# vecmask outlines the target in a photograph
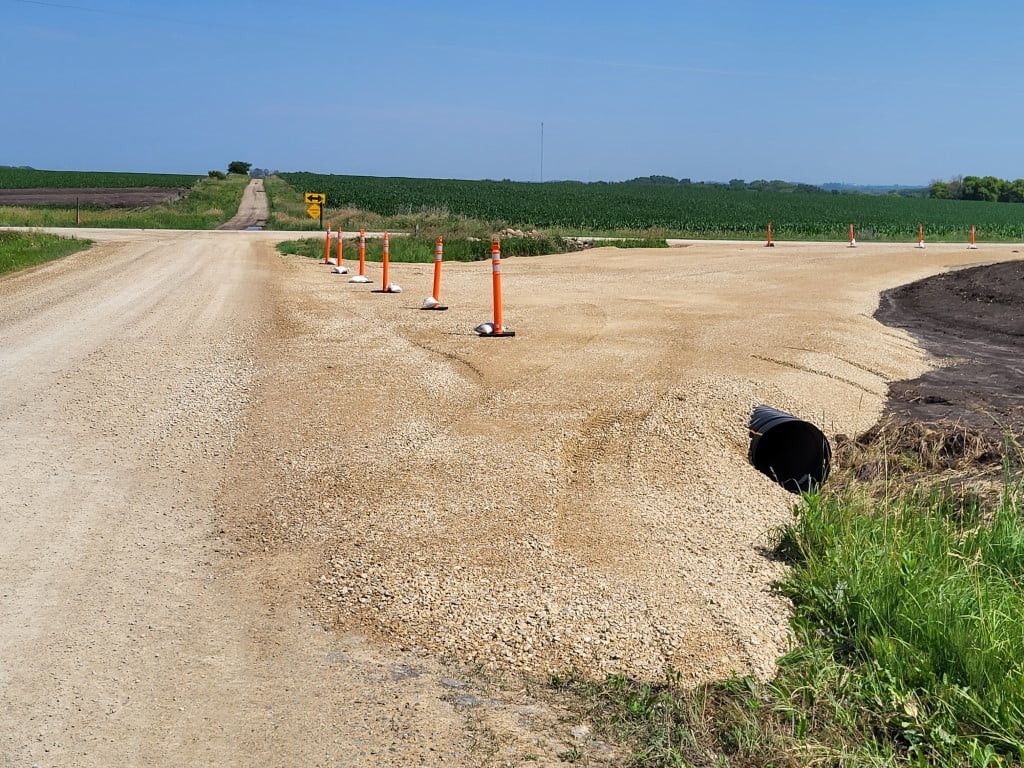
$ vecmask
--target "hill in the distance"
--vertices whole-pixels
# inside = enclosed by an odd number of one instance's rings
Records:
[[[929,186],[897,185],[859,185],[835,182],[831,182],[820,185],[823,190],[830,191],[866,194],[895,194],[905,196],[921,195],[927,197]]]

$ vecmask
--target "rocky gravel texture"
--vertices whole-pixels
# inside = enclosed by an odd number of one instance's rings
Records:
[[[923,255],[903,246],[877,246],[849,252],[839,245],[780,245],[768,255],[755,244],[719,243],[640,252],[598,249],[582,254],[504,260],[505,320],[518,334],[514,339],[480,339],[470,329],[491,316],[488,265],[445,264],[443,293],[450,312],[420,313],[416,285],[429,292],[430,268],[422,265],[392,265],[392,276],[410,288],[404,296],[386,296],[339,281],[313,261],[287,256],[281,312],[292,335],[267,375],[280,393],[257,409],[269,441],[282,426],[296,433],[292,446],[262,455],[258,515],[249,532],[258,547],[315,542],[324,552],[314,583],[314,611],[324,626],[360,629],[396,647],[455,659],[487,669],[539,675],[570,670],[595,677],[614,671],[657,681],[671,668],[693,683],[737,672],[768,676],[787,647],[788,606],[772,589],[784,569],[771,555],[775,530],[790,518],[794,498],[747,465],[747,424],[752,406],[764,402],[818,423],[828,434],[863,431],[877,420],[889,382],[927,369],[923,353],[904,333],[884,328],[871,318],[881,288],[968,258],[952,246]]]
[[[789,519],[794,499],[748,465],[746,424],[752,406],[764,402],[815,422],[829,434],[856,434],[875,422],[890,382],[919,375],[933,364],[910,336],[872,319],[880,291],[973,260],[1015,259],[1012,249],[821,244],[678,243],[676,249],[606,249],[504,262],[505,318],[517,337],[481,339],[470,329],[491,317],[489,264],[445,264],[442,291],[448,312],[418,310],[431,285],[431,265],[391,264],[404,294],[376,294],[380,265],[370,265],[371,286],[352,285],[319,262],[276,253],[272,244],[295,233],[73,230],[99,246],[0,281],[0,765],[560,765],[568,752],[591,765],[622,765],[624,754],[594,737],[542,683],[553,670],[598,678],[611,670],[659,681],[670,668],[694,683],[738,671],[767,676],[787,644],[788,607],[771,588],[784,570],[770,555],[774,529]]]

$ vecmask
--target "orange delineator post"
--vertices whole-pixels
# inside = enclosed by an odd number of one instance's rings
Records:
[[[772,241],[772,225],[770,221],[767,226],[767,238],[766,247],[773,247],[774,245]]]
[[[342,237],[343,233],[342,230],[338,230],[337,235],[336,265],[336,266],[341,267],[342,265],[343,252]]]
[[[435,247],[435,253],[432,297],[437,301],[439,301],[442,262],[443,254],[443,238],[438,235]]]
[[[325,244],[324,251],[324,263],[329,264],[330,249],[331,231],[329,223],[326,230]]]
[[[849,247],[856,247],[856,244],[854,230],[854,225],[851,223],[849,226]]]
[[[491,243],[493,295],[493,322],[480,325],[476,329],[479,335],[484,338],[499,337],[515,337],[515,332],[506,328],[503,323],[502,310],[501,279],[501,256],[499,239],[495,238]]]
[[[975,225],[972,225],[970,231],[970,243],[967,249],[975,249],[977,248],[975,240],[975,232],[976,228]]]
[[[382,266],[383,270],[382,279],[382,290],[387,292],[389,284],[389,236],[388,232],[384,232],[383,237]]]
[[[919,224],[918,241],[917,248],[924,248],[923,235],[923,224]]]
[[[504,330],[502,314],[501,273],[501,262],[500,243],[497,239],[493,239],[491,245],[492,267],[493,301],[494,313],[494,333],[502,333]]]
[[[365,277],[365,255],[366,245],[365,230],[361,228],[359,235],[359,276]]]

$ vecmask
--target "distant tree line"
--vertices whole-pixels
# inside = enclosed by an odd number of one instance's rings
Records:
[[[823,193],[820,187],[813,185],[776,180],[767,180],[761,179],[748,182],[742,179],[732,179],[728,183],[699,181],[695,182],[688,178],[676,179],[670,176],[660,175],[645,176],[618,183],[634,185],[690,188],[699,187],[713,187],[737,190],[747,190],[763,192],[790,193]]]
[[[939,199],[975,200],[993,202],[1024,202],[1024,179],[1017,179],[1013,181],[1004,180],[993,176],[959,176],[947,181],[933,181],[929,188],[929,197]]]

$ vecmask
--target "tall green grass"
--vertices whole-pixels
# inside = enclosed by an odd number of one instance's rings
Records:
[[[91,246],[91,241],[72,238],[67,238],[41,233],[6,231],[0,230],[0,275],[60,258]]]
[[[893,500],[873,500],[866,495],[808,497],[780,546],[797,564],[783,588],[796,607],[794,626],[800,636],[818,635],[831,646],[835,661],[856,671],[861,687],[860,698],[881,703],[887,711],[876,721],[876,728],[924,755],[952,755],[956,745],[972,740],[1024,758],[1024,529],[1018,488],[1009,487],[994,504],[942,487],[928,491],[912,491]]]
[[[435,258],[436,238],[409,236],[389,238],[389,261],[408,263],[432,263]],[[562,238],[541,237],[533,238],[518,237],[501,240],[502,256],[530,256],[565,252],[568,246]],[[466,262],[490,259],[490,240],[449,239],[445,237],[443,258],[447,261],[461,261]],[[277,247],[281,253],[295,254],[322,259],[324,254],[324,236],[314,238],[307,238],[279,243]],[[383,243],[382,238],[368,238],[366,242],[366,260],[377,262],[382,261]],[[358,258],[357,240],[343,237],[343,259],[351,262]],[[336,246],[332,243],[331,257],[336,254]]]
[[[580,696],[589,715],[616,738],[633,746],[633,764],[640,766],[928,766],[988,767],[1024,764],[1024,510],[1021,484],[1008,481],[995,499],[947,486],[913,490],[880,499],[855,486],[804,498],[793,523],[782,532],[778,553],[793,566],[779,589],[793,601],[795,649],[779,660],[777,677],[766,683],[742,677],[691,690],[680,687],[674,678],[655,686],[615,676],[597,684],[561,679],[556,682]]]
[[[148,207],[134,209],[90,207],[82,208],[80,214],[81,227],[196,229],[211,229],[225,222],[237,212],[248,177],[243,175],[232,175],[224,180],[205,178],[196,182],[185,196],[177,200]],[[0,206],[0,225],[40,227],[67,227],[76,225],[76,211],[74,207],[63,208],[50,206],[42,207]]]

